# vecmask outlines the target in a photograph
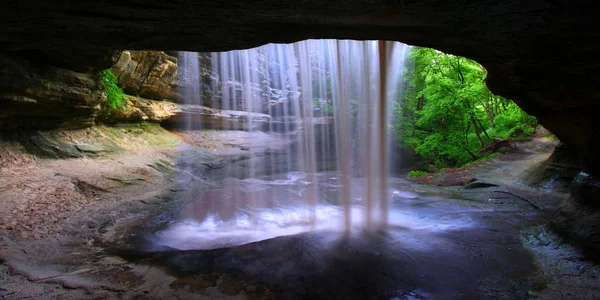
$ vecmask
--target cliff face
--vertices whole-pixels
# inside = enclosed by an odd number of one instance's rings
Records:
[[[101,106],[106,100],[97,71],[110,68],[119,78],[121,86],[127,94],[140,96],[128,96],[126,100],[128,104],[125,110],[111,115],[114,122],[162,121],[176,114],[177,109],[175,104],[162,101],[152,101],[147,99],[162,99],[177,100],[182,96],[176,91],[177,77],[177,68],[176,59],[160,51],[79,51],[23,51],[19,52],[0,52],[0,131],[24,129],[82,128],[92,126],[98,119],[103,120]]]
[[[118,61],[110,70],[118,77],[120,86],[127,94],[149,99],[160,100],[166,99],[176,101],[181,101],[183,97],[177,89],[178,84],[177,67],[177,58],[169,55],[162,51],[123,51],[120,56]]]
[[[0,53],[0,131],[19,129],[75,128],[88,127],[92,125],[100,109],[100,105],[105,99],[96,71],[110,67],[116,61],[112,55],[88,56],[86,62],[74,67],[77,71],[50,64],[55,61],[57,65],[64,65],[57,60],[47,61],[47,55],[36,55],[32,57],[31,53]],[[80,52],[84,57],[86,52]],[[78,59],[73,57],[74,62]]]
[[[268,115],[252,113],[219,110],[199,105],[184,105],[180,92],[177,59],[161,51],[124,51],[118,55],[111,51],[88,53],[83,50],[80,54],[65,52],[62,57],[55,52],[38,52],[0,53],[0,131],[66,128],[83,128],[93,126],[96,122],[119,123],[148,121],[153,122],[165,122],[172,126],[176,126],[183,120],[194,128],[231,129],[241,130],[260,127],[270,119]],[[126,105],[123,110],[109,112],[101,108],[106,99],[97,71],[109,68],[119,79],[119,84],[126,94],[125,99]],[[206,82],[204,90],[208,91],[211,82]]]

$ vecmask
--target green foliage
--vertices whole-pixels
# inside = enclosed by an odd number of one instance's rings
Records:
[[[49,90],[50,89],[52,88],[51,84],[47,80],[43,79],[41,81],[45,88]]]
[[[537,120],[520,109],[513,103],[508,103],[508,110],[502,112],[495,117],[495,127],[490,131],[496,136],[502,138],[514,138],[520,135],[531,135],[535,130],[537,124]]]
[[[393,129],[398,138],[401,148],[412,149],[429,163],[439,168],[460,166],[479,159],[480,152],[485,145],[495,138],[515,138],[530,135],[535,129],[537,122],[535,118],[528,115],[511,101],[491,93],[485,83],[487,72],[480,64],[466,58],[443,53],[434,49],[413,47],[409,52],[405,65],[405,74],[402,93],[395,106],[395,115]]]
[[[420,177],[427,176],[427,172],[420,170],[413,170],[408,173],[408,177],[415,178]]]
[[[326,101],[321,100],[317,98],[313,98],[313,114],[316,116],[323,116],[321,117],[329,116],[333,116],[334,108],[332,104]]]
[[[125,97],[124,91],[118,86],[118,79],[114,73],[107,69],[102,71],[97,74],[100,76],[104,89],[104,93],[107,98],[106,106],[107,105],[109,111],[119,111],[123,110],[126,106]]]

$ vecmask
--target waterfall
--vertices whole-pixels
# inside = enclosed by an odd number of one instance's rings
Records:
[[[244,188],[236,189],[235,184],[225,187],[237,190],[223,197],[223,201],[234,201],[238,207],[243,203],[244,210],[235,213],[233,219],[252,219],[269,209],[274,213],[302,209],[301,219],[312,229],[319,229],[323,223],[332,223],[328,216],[323,216],[323,210],[337,212],[337,228],[349,235],[356,227],[368,230],[384,229],[388,222],[388,205],[389,199],[387,182],[390,151],[388,122],[391,118],[392,104],[397,97],[407,45],[386,41],[307,40],[291,44],[269,44],[258,48],[206,54],[200,54],[206,58],[199,62],[197,53],[182,52],[179,63],[185,88],[185,104],[201,105],[208,103],[215,109],[245,111],[252,120],[252,114],[267,114],[272,118],[265,125],[242,128],[247,132],[259,132],[283,141],[284,164],[276,164],[274,154],[256,164],[248,163],[248,178],[241,178],[239,184]],[[198,70],[212,70],[209,90],[203,90]],[[256,146],[259,141],[251,139],[249,153]],[[200,205],[199,209],[210,210],[208,205]],[[205,222],[210,211],[202,214]],[[263,203],[261,207],[252,207],[257,203]],[[279,187],[288,184],[285,191]],[[299,198],[290,194],[291,189]],[[335,160],[335,165],[327,163]],[[261,184],[269,187],[256,187]]]
[[[190,105],[199,104],[201,96],[200,89],[200,83],[199,60],[198,53],[192,52],[180,52],[178,61],[180,66],[185,66],[182,68],[178,68],[181,85],[185,86],[184,93],[184,105]],[[187,115],[182,122],[182,127],[187,130],[191,129],[193,120],[191,115]]]

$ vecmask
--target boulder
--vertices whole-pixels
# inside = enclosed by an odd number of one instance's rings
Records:
[[[133,106],[145,116],[145,120],[156,122],[161,122],[166,120],[176,115],[179,110],[179,105],[168,101],[158,101],[145,99],[131,96],[126,97]]]

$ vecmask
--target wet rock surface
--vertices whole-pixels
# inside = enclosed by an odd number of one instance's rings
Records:
[[[531,298],[540,299],[595,299],[600,297],[600,290],[596,289],[596,284],[600,275],[600,266],[582,255],[581,251],[569,244],[566,244],[562,238],[554,233],[545,226],[539,226],[530,228],[522,231],[521,235],[525,246],[532,250],[539,267],[532,279],[532,288],[529,292]]]
[[[233,130],[245,130],[250,131],[260,129],[271,119],[270,115],[243,111],[214,109],[213,108],[197,105],[183,104],[179,104],[173,116],[164,122],[165,126],[176,127],[181,124],[185,124],[186,129],[210,129]]]
[[[432,223],[407,222],[390,226],[388,231],[369,234],[356,233],[348,237],[338,232],[321,231],[271,239],[232,248],[200,251],[168,251],[156,252],[124,251],[115,253],[138,263],[159,267],[165,267],[172,276],[187,278],[198,274],[227,273],[256,280],[273,289],[277,296],[292,299],[385,299],[409,296],[437,299],[475,298],[484,299],[528,299],[528,278],[535,270],[535,263],[531,255],[521,244],[519,229],[541,222],[545,217],[515,201],[516,207],[455,200],[424,196],[417,200],[399,200],[394,202],[392,210],[426,219]]]
[[[575,150],[560,142],[553,150],[551,155],[543,164],[531,169],[523,179],[524,183],[531,186],[537,186],[551,191],[570,192],[571,183],[580,171],[582,169]]]
[[[600,213],[596,202],[589,199],[594,199],[600,191],[600,181],[596,178],[586,173],[580,172],[575,178],[571,186],[571,195],[566,203],[556,210],[550,223],[550,227],[563,237],[566,240],[581,247],[587,256],[597,262],[600,262],[600,229],[597,224],[600,217]]]

